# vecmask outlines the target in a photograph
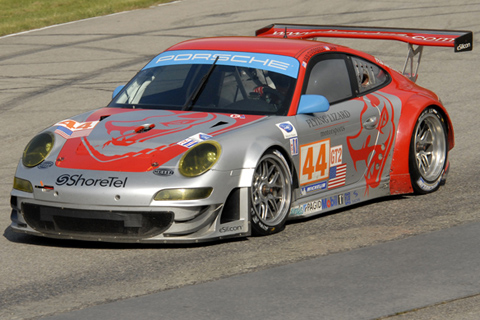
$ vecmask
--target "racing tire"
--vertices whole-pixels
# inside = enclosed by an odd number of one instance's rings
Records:
[[[290,211],[292,196],[292,176],[287,162],[283,156],[279,151],[275,150],[266,153],[261,157],[255,169],[252,180],[252,185],[250,190],[251,210],[250,217],[253,236],[261,236],[273,234],[279,232],[285,228],[285,223]]]
[[[428,107],[422,112],[417,121],[412,135],[410,148],[409,165],[411,181],[414,192],[418,194],[425,194],[436,191],[442,183],[442,178],[447,164],[448,144],[445,121],[441,113],[432,107]]]

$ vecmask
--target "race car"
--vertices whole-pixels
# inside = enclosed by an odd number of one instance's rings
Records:
[[[11,198],[11,228],[17,232],[53,238],[116,242],[170,243],[197,242],[255,235],[269,235],[283,230],[287,220],[313,216],[379,197],[411,193],[425,194],[437,190],[445,181],[449,167],[448,154],[454,146],[454,130],[447,111],[436,94],[415,84],[423,46],[454,47],[456,52],[473,50],[472,31],[276,24],[259,29],[254,37],[219,37],[188,40],[172,46],[154,58],[127,84],[114,90],[112,101],[105,107],[57,122],[34,137],[25,148],[16,170]],[[339,37],[406,41],[409,49],[404,69],[400,73],[373,56],[344,46],[318,41],[319,37]]]

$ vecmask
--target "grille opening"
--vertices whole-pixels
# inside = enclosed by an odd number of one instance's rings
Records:
[[[17,205],[17,197],[15,196],[11,196],[10,201],[11,207],[15,207],[16,209]]]
[[[220,223],[222,224],[234,221],[238,221],[240,218],[240,188],[235,188],[230,194],[227,198],[227,199],[224,205],[223,211],[222,211]]]
[[[99,237],[132,238],[141,238],[154,236],[162,233],[170,227],[173,222],[174,214],[168,211],[156,212],[105,211],[97,210],[85,210],[53,207],[24,203],[22,209],[26,222],[34,229],[40,232],[48,234],[56,234],[60,233],[67,234],[78,235],[95,238]]]

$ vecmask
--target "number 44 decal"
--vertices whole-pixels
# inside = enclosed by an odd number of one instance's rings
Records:
[[[341,145],[330,148],[330,139],[324,140],[300,146],[300,185],[310,184],[316,182],[324,180],[329,178],[330,166],[335,166],[342,163],[342,147]]]

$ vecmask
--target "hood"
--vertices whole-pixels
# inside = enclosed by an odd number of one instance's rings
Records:
[[[205,140],[217,140],[221,135],[259,120],[266,116],[243,115],[161,110],[146,110],[103,108],[93,113],[83,122],[78,122],[70,119],[59,122],[53,126],[54,132],[66,140],[57,158],[56,165],[61,168],[110,171],[142,172],[155,169],[162,165],[174,166],[177,162],[167,163],[186,151],[195,144]]]

